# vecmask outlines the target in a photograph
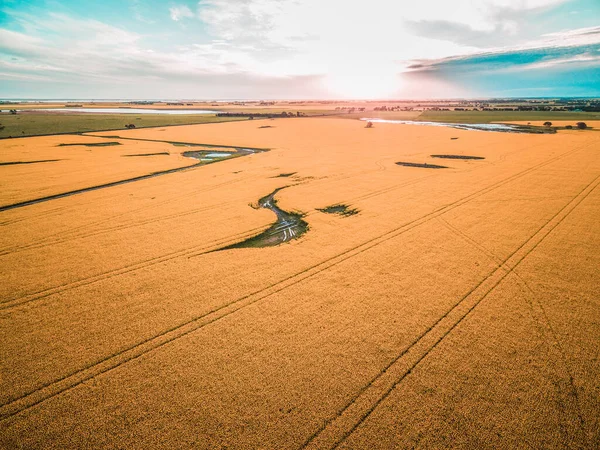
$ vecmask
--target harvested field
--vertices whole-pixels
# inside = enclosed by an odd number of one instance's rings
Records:
[[[359,120],[286,118],[266,132],[250,121],[101,133],[96,136],[63,136],[0,141],[3,161],[37,161],[54,157],[68,161],[2,167],[2,204],[197,163],[178,151],[223,152],[247,149],[245,156],[0,212],[0,374],[0,448],[266,448],[270,449],[449,448],[596,448],[600,442],[600,367],[597,362],[600,333],[600,300],[598,296],[600,229],[600,133],[575,130],[536,135],[469,131],[450,128],[378,123],[370,130]],[[273,200],[279,210],[306,223],[308,233],[261,249],[246,243],[273,228]],[[432,154],[477,155],[486,159],[473,163],[458,162],[446,170],[421,170],[397,166],[396,161],[429,161]],[[102,148],[56,147],[60,143],[102,142],[109,139],[123,145]],[[347,220],[318,210],[348,205],[361,211]],[[125,158],[120,156],[165,151],[171,155]],[[172,141],[199,147],[176,148]]]

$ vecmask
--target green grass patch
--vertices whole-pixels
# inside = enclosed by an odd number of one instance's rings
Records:
[[[195,124],[234,121],[241,118],[217,117],[213,115],[187,115],[149,114],[139,117],[134,114],[79,114],[73,113],[55,114],[28,112],[22,112],[16,115],[0,114],[0,138],[58,134],[78,133],[98,131],[125,129],[125,125],[134,122],[137,128]]]
[[[576,122],[588,120],[600,120],[600,113],[581,112],[543,111],[425,111],[413,120],[426,121],[456,123],[481,123],[527,121],[559,121],[568,120],[573,121],[574,126]]]

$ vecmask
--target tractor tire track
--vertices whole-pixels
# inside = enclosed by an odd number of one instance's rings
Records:
[[[300,448],[323,448],[334,449],[339,447],[372,413],[415,368],[422,361],[439,345],[441,341],[469,316],[482,301],[511,274],[526,257],[533,252],[546,237],[568,217],[570,213],[594,191],[600,183],[600,175],[591,180],[574,198],[561,208],[532,235],[503,261],[501,266],[497,267],[408,345],[374,377],[365,385],[341,408],[311,435]]]
[[[563,414],[566,410],[571,410],[573,415],[578,418],[580,429],[575,434],[581,431],[585,432],[585,426],[579,400],[578,392],[574,382],[572,372],[563,348],[543,306],[525,279],[516,271],[512,271],[511,275],[515,277],[520,286],[534,322],[535,322],[539,339],[547,344],[550,351],[554,347],[559,353],[553,357],[563,367],[563,371],[567,375],[568,383],[567,389],[561,388],[561,379],[555,382],[559,396],[560,407]],[[501,259],[464,233],[441,217],[436,218],[448,229],[456,235],[459,236],[486,255],[489,259],[495,262],[498,268],[502,268],[506,271],[510,271]],[[561,422],[560,426],[565,448],[569,447],[567,442],[581,440],[581,436],[570,437],[570,426]],[[548,199],[556,199],[556,197],[548,197]],[[560,378],[560,374],[555,375]]]
[[[42,248],[46,246],[67,241],[81,237],[86,237],[86,234],[80,235],[75,235],[76,231],[99,225],[106,223],[112,223],[116,219],[131,214],[151,208],[155,209],[160,206],[167,204],[172,203],[172,199],[168,199],[149,205],[145,205],[138,208],[111,215],[109,217],[75,227],[65,231],[52,234],[38,242],[22,246],[18,246],[6,247],[0,250],[0,256],[11,253],[32,248]],[[254,175],[213,185],[204,189],[196,190],[177,197],[178,200],[217,190],[229,185],[254,180],[260,178],[260,176]],[[29,220],[36,219],[47,214],[40,214],[38,215],[16,220],[10,223],[6,222],[1,225],[5,225],[19,222],[25,220]],[[176,212],[174,214],[166,216],[162,216],[155,219],[150,219],[143,224],[157,222],[161,220],[165,217],[172,218],[178,217]],[[95,236],[97,232],[109,232],[114,230],[116,226],[93,231]],[[58,213],[65,209],[69,208],[69,206],[65,206],[51,211]],[[181,216],[186,215],[188,211],[179,213]],[[59,239],[55,239],[58,235]],[[64,237],[64,239],[59,238]]]
[[[0,303],[0,311],[10,309],[16,307],[76,288],[88,285],[120,275],[132,272],[154,265],[178,258],[188,256],[199,251],[206,253],[217,249],[226,244],[238,242],[241,239],[245,239],[252,236],[258,232],[264,231],[268,225],[246,230],[240,233],[191,247],[158,256],[95,275],[77,280],[12,299],[5,300]]]
[[[411,221],[395,229],[367,241],[263,288],[220,306],[208,312],[179,324],[141,342],[132,345],[51,382],[0,406],[0,423],[68,390],[154,350],[215,322],[264,299],[315,276],[345,261],[384,243],[445,213],[467,203],[473,199],[490,192],[532,172],[580,150],[576,148],[490,185],[451,203],[438,208],[432,212]],[[384,370],[356,395],[355,399],[330,420],[302,446],[305,447],[318,437],[329,423],[333,421],[347,409],[388,370]],[[485,280],[465,295],[468,296],[483,284]],[[429,328],[432,329],[445,318],[443,317]],[[98,280],[94,279],[85,284],[90,284]],[[169,259],[182,256],[177,254]],[[127,271],[138,270],[133,268]],[[402,353],[397,359],[402,358]]]
[[[234,205],[239,202],[234,201],[230,201],[223,203],[185,211],[185,212],[170,214],[158,217],[121,224],[93,230],[76,233],[77,230],[71,230],[67,233],[60,233],[34,243],[15,247],[0,251],[0,257],[3,256],[29,250],[42,248],[68,242],[75,240],[98,236],[117,231],[126,230],[135,227],[148,225],[159,222],[180,218]],[[103,223],[112,222],[114,218],[102,221]],[[94,226],[98,224],[88,224],[88,226]],[[156,207],[152,204],[152,208]]]
[[[162,262],[163,258],[173,259],[170,257],[175,254],[182,253],[180,257],[191,253],[191,257],[199,256],[209,252],[210,245],[199,250],[198,247],[193,247],[189,252],[183,250],[156,257],[106,272],[90,277],[85,278],[61,285],[49,288],[20,297],[7,300],[0,302],[0,305],[10,303],[12,306],[4,307],[0,306],[0,310],[23,303],[28,303],[81,285],[85,285],[108,278],[122,271],[124,273],[129,272],[131,267],[135,266],[139,269],[152,265],[154,261]],[[580,150],[587,146],[583,146],[564,153],[504,179],[478,191],[460,200],[443,206],[423,217],[454,207],[461,201],[465,202],[470,201],[475,198],[538,169]],[[381,237],[394,232],[402,228],[403,226],[379,236]],[[409,225],[415,221],[405,224]]]

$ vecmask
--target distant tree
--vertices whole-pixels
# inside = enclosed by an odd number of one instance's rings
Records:
[[[545,121],[543,125],[547,127],[551,127],[552,126],[552,122],[547,121],[546,123]]]
[[[569,129],[573,129],[573,126],[572,125],[568,125],[564,128]]]
[[[10,112],[10,114],[16,115],[17,114],[17,110],[15,109],[11,109]]]
[[[584,122],[577,122],[576,125],[578,129],[585,129],[587,128],[587,124]]]

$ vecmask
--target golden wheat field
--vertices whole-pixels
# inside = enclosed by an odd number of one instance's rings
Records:
[[[450,128],[376,123],[372,129],[357,120],[302,118],[249,121],[6,140],[0,141],[0,162],[59,160],[51,162],[0,166],[0,207],[50,196],[46,201],[0,210],[0,377],[0,447],[31,449],[70,448],[351,449],[374,448],[598,448],[600,444],[600,365],[597,360],[600,337],[600,144],[599,121],[589,130],[571,130],[542,135],[468,131]],[[273,246],[223,249],[266,231],[280,217],[257,202],[280,187],[273,198],[284,213],[301,215],[309,229]],[[173,141],[218,149],[269,149],[210,164],[87,191],[73,191],[196,164]],[[331,206],[343,206],[355,214],[328,214]],[[57,145],[120,142],[112,146]],[[122,156],[165,152],[169,155]]]

